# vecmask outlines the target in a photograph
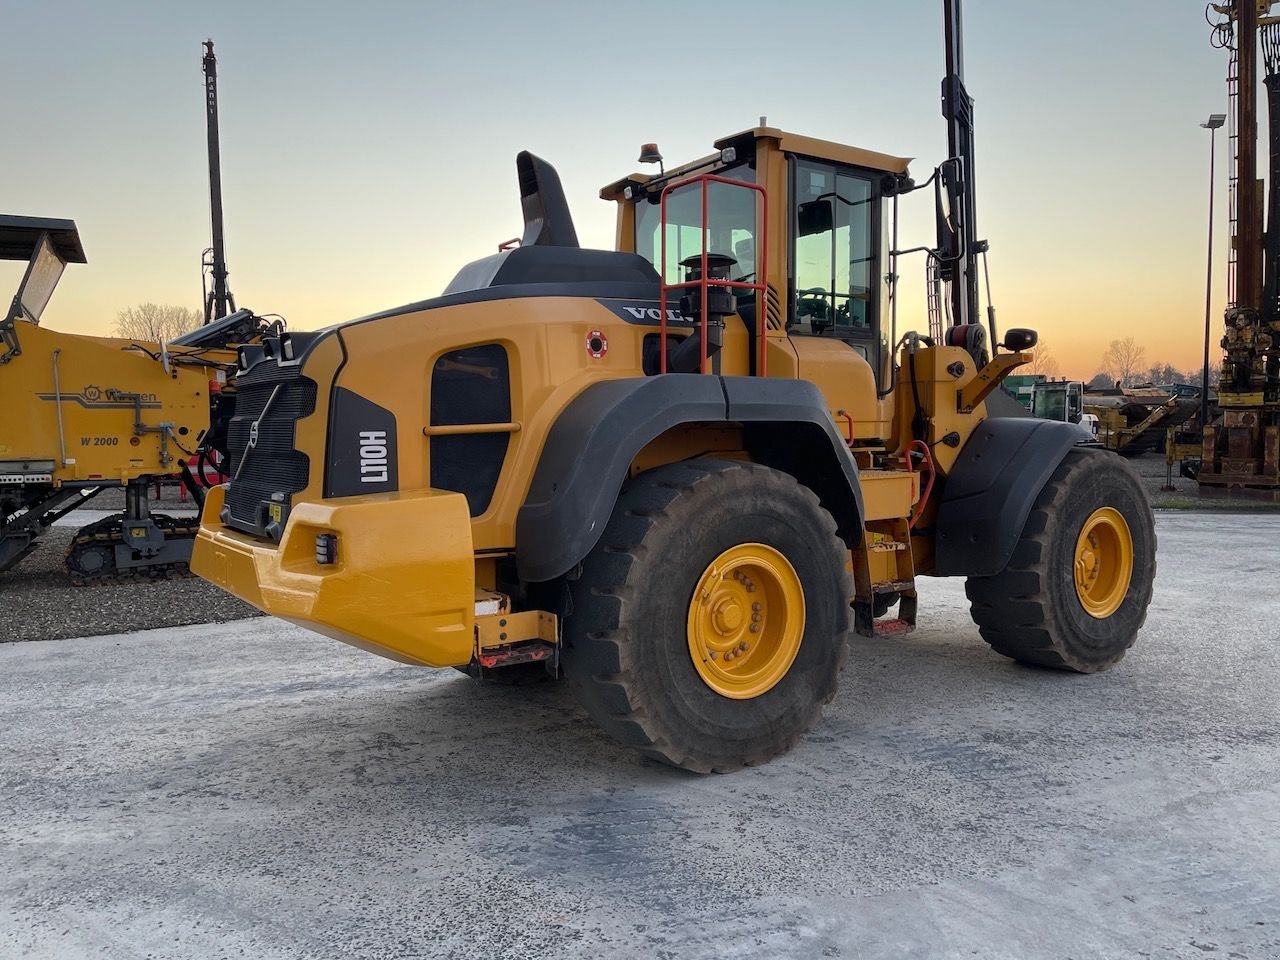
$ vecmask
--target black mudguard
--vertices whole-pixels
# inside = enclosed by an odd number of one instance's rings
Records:
[[[807,381],[669,373],[664,376],[605,381],[591,385],[566,407],[549,433],[525,503],[516,517],[516,559],[521,580],[543,583],[568,573],[586,557],[602,535],[632,462],[644,446],[674,426],[696,423],[744,423],[744,441],[754,460],[786,471],[814,490],[837,521],[843,536],[855,542],[861,531],[862,497],[856,464],[835,427],[820,390]]]
[[[1079,428],[1071,424],[1035,419],[998,418],[985,420],[973,433],[947,477],[938,510],[934,575],[943,576],[992,576],[1002,571],[1009,562],[1035,501],[1047,481],[1080,438]]]

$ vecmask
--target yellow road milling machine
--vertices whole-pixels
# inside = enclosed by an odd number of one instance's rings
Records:
[[[197,503],[225,460],[226,427],[236,402],[229,376],[236,370],[237,346],[283,330],[283,321],[256,317],[249,310],[237,310],[228,286],[222,216],[216,59],[212,41],[204,42],[202,56],[213,242],[202,259],[202,277],[211,282],[205,299],[205,325],[166,344],[63,334],[38,325],[67,263],[87,262],[73,221],[0,215],[0,259],[28,260],[25,276],[0,327],[0,532],[0,573],[21,561],[52,523],[106,488],[125,488],[125,512],[96,521],[77,531],[64,562],[73,583],[83,584],[185,575],[197,524],[194,519],[150,513],[147,497],[149,483],[158,478],[179,475]]]
[[[147,484],[156,477],[180,474],[196,498],[203,496],[202,480],[219,464],[222,429],[233,407],[234,392],[226,382],[238,356],[230,347],[282,328],[240,310],[166,345],[133,340],[66,334],[38,325],[66,265],[86,261],[77,229],[71,220],[0,215],[0,259],[28,260],[27,269],[0,329],[0,572],[11,567],[29,553],[54,521],[109,487],[125,489],[125,511],[79,529],[65,562],[74,583],[184,574],[197,526],[196,520],[150,513]]]
[[[287,334],[241,350],[238,407],[229,429],[232,480],[209,492],[191,565],[196,572],[270,613],[402,662],[460,669],[498,681],[564,676],[589,714],[615,738],[659,760],[694,771],[724,771],[764,761],[790,748],[834,694],[851,627],[864,637],[902,635],[916,624],[918,576],[963,576],[979,632],[1001,655],[1047,667],[1093,673],[1116,664],[1135,640],[1151,597],[1156,544],[1149,504],[1133,471],[1113,452],[1076,448],[1077,427],[1038,419],[989,417],[984,399],[1031,354],[1035,332],[1011,328],[995,353],[994,312],[979,316],[971,103],[962,83],[958,0],[945,2],[948,69],[942,92],[951,156],[918,186],[901,158],[760,126],[718,141],[709,156],[651,175],[626,176],[601,191],[617,208],[617,250],[581,249],[555,170],[527,152],[516,157],[525,228],[519,245],[463,267],[442,295],[315,332]],[[948,286],[942,337],[895,331],[897,262],[914,251],[931,260]],[[901,197],[929,186],[936,196],[937,243],[911,251],[895,242]],[[640,159],[662,162],[651,144]]]

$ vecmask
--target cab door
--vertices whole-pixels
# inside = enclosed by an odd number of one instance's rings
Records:
[[[887,425],[880,425],[878,394],[889,389],[889,349],[881,337],[882,281],[882,228],[877,176],[863,169],[801,157],[789,158],[789,201],[788,330],[797,353],[800,377],[816,382],[827,396],[835,416],[841,411],[858,423],[851,430],[859,437],[884,436]]]

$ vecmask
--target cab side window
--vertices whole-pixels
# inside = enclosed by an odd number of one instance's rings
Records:
[[[793,255],[791,319],[793,333],[832,336],[852,341],[866,341],[865,356],[875,338],[877,281],[874,204],[871,179],[836,165],[798,159],[793,161],[792,221]]]

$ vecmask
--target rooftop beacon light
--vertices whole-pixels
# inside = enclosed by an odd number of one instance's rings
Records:
[[[665,175],[665,171],[663,163],[663,158],[656,143],[646,143],[641,146],[638,162],[647,164],[658,163],[660,171],[660,176]]]

